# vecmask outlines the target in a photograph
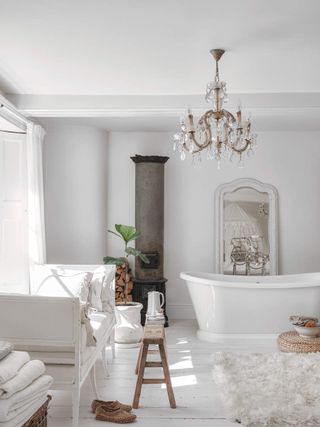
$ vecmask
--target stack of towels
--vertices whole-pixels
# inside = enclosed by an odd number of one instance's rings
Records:
[[[42,405],[46,401],[48,391],[53,381],[52,377],[45,375],[45,367],[42,361],[36,360],[30,360],[29,353],[22,351],[13,351],[13,345],[6,342],[0,342],[0,427],[15,427],[23,425]]]

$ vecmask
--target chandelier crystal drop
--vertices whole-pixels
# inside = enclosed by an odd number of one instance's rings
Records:
[[[243,167],[243,154],[246,152],[248,156],[252,155],[256,144],[257,135],[251,132],[251,123],[249,117],[243,120],[240,105],[235,115],[222,107],[228,101],[226,89],[226,82],[220,81],[219,70],[219,61],[224,52],[222,49],[213,49],[210,52],[215,60],[215,79],[207,84],[205,100],[212,103],[213,108],[207,111],[201,116],[196,125],[194,123],[194,118],[190,108],[185,118],[180,121],[180,131],[174,135],[173,149],[179,151],[181,160],[185,160],[187,153],[193,155],[193,163],[196,159],[201,160],[201,152],[205,150],[207,159],[216,159],[220,168],[220,159],[227,159],[231,161],[237,161],[239,167]]]

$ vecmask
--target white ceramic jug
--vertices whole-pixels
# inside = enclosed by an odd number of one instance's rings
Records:
[[[160,292],[156,291],[153,291],[148,293],[148,303],[147,314],[153,316],[155,316],[162,313],[161,307],[162,308],[163,306],[165,301],[164,294]]]

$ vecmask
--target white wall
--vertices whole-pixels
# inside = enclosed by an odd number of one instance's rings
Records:
[[[47,131],[44,147],[45,191],[45,207],[47,258],[49,263],[101,263],[106,253],[107,189],[107,133],[96,128],[84,126],[61,126],[54,120],[42,123]]]
[[[320,270],[320,229],[319,225],[320,199],[319,191],[320,175],[320,132],[295,133],[283,132],[259,134],[259,145],[254,156],[245,160],[245,167],[241,170],[231,163],[222,163],[221,170],[217,170],[216,162],[204,159],[200,165],[193,167],[190,160],[181,162],[177,153],[172,153],[172,133],[140,133],[118,132],[109,134],[108,143],[105,133],[96,129],[78,126],[62,127],[53,124],[47,131],[45,150],[46,172],[45,176],[46,218],[48,254],[49,262],[98,262],[104,254],[121,255],[121,246],[116,237],[104,232],[116,223],[134,224],[135,167],[129,156],[137,154],[169,155],[170,159],[165,166],[165,275],[168,279],[167,289],[168,295],[169,317],[192,317],[193,313],[185,285],[179,278],[179,273],[184,270],[213,271],[214,259],[213,247],[214,235],[214,191],[219,184],[241,177],[253,178],[275,185],[279,192],[280,222],[280,273],[294,273]]]
[[[172,133],[109,133],[108,179],[108,224],[110,228],[115,222],[134,224],[134,165],[129,156],[136,154],[146,154],[170,155],[170,159],[165,166],[165,274],[168,279],[167,290],[168,294],[169,316],[174,317],[192,316],[192,311],[185,285],[179,278],[180,271],[188,270],[199,271],[213,271],[214,261],[213,243],[214,239],[214,191],[219,184],[241,177],[249,177],[273,184],[279,191],[280,265],[280,273],[294,273],[320,270],[320,223],[319,219],[320,205],[319,185],[320,181],[320,133],[299,133],[280,132],[276,133],[260,133],[256,154],[251,158],[245,158],[245,167],[241,169],[227,162],[222,163],[221,170],[217,170],[216,162],[204,159],[200,165],[192,167],[190,159],[182,163],[177,153],[172,153]],[[108,253],[119,250],[115,237],[108,235]]]

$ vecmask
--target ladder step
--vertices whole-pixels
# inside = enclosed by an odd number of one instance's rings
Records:
[[[163,379],[149,378],[147,379],[143,379],[142,382],[144,384],[162,384],[166,383],[166,381],[163,377]]]
[[[145,365],[145,367],[161,367],[163,366],[161,361],[157,362],[155,362],[149,361],[151,362],[146,362]]]

